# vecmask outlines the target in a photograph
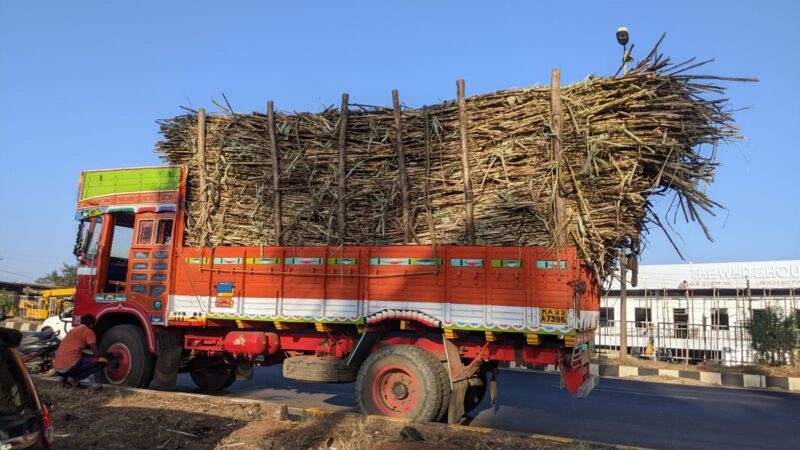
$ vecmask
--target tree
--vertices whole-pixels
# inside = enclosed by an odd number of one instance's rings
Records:
[[[791,357],[800,344],[800,335],[796,326],[797,321],[796,314],[784,315],[782,309],[770,306],[761,315],[755,316],[748,322],[747,327],[752,339],[752,347],[756,352],[759,362],[777,365],[787,363],[787,356]]]
[[[0,313],[8,313],[15,309],[17,296],[14,292],[0,289]]]
[[[71,265],[64,262],[61,269],[56,269],[42,277],[35,279],[36,283],[51,285],[60,288],[66,288],[75,287],[77,283],[77,264]]]

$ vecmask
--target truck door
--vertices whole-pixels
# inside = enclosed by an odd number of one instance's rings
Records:
[[[137,213],[132,246],[130,250],[128,277],[127,283],[129,300],[138,303],[148,312],[151,323],[156,324],[165,324],[164,313],[166,308],[167,294],[167,289],[169,278],[169,264],[173,241],[174,213]]]

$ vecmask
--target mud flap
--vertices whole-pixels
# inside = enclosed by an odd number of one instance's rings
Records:
[[[465,414],[465,401],[470,384],[469,380],[478,374],[479,365],[472,365],[465,367],[462,362],[458,349],[454,343],[443,336],[443,342],[447,359],[447,367],[450,380],[451,392],[450,401],[448,409],[448,424],[454,424],[459,423]]]
[[[452,391],[451,390],[450,402],[448,410],[448,424],[456,424],[460,422],[465,413],[464,402],[469,384],[467,379],[463,379],[455,382],[451,381]]]
[[[180,333],[164,332],[156,335],[159,354],[158,353],[153,376],[153,384],[163,386],[175,386],[183,349],[182,344],[182,337]]]
[[[560,366],[561,378],[561,387],[566,387],[568,391],[579,399],[587,397],[593,388],[597,386],[599,381],[599,377],[592,375],[590,369],[590,359],[588,351],[588,346],[585,345],[574,349],[570,355],[559,353],[562,357]]]

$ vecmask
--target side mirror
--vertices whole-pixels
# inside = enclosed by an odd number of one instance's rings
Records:
[[[84,229],[86,224],[86,220],[81,220],[79,226],[76,238],[76,241],[73,250],[73,254],[79,259],[83,259],[85,251],[85,247],[87,243],[86,235],[84,233]]]

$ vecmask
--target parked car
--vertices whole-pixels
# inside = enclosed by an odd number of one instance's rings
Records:
[[[70,308],[59,315],[52,316],[44,320],[40,328],[40,331],[47,331],[51,330],[56,333],[56,335],[59,339],[63,339],[72,328],[73,308]]]
[[[50,449],[54,435],[51,419],[47,407],[40,401],[32,381],[15,347],[19,345],[22,336],[19,331],[6,328],[0,328],[0,450],[15,450],[36,447]]]

